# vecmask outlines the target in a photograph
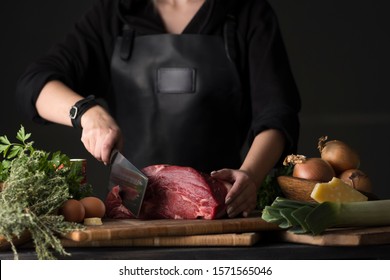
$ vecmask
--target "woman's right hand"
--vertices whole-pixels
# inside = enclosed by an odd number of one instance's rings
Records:
[[[93,107],[84,113],[85,114],[81,117],[82,135],[81,140],[88,152],[89,152],[98,160],[102,162],[107,166],[110,162],[110,158],[112,150],[115,149],[121,150],[123,146],[123,140],[121,130],[109,113],[102,107],[98,105]]]

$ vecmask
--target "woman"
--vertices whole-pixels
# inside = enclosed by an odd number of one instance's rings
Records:
[[[107,164],[114,148],[122,149],[127,157],[139,167],[160,163],[190,166],[233,184],[226,197],[228,216],[246,215],[256,207],[256,191],[266,175],[286,153],[292,153],[296,148],[299,128],[298,115],[300,103],[274,13],[265,0],[98,0],[69,34],[63,42],[55,46],[49,54],[30,66],[18,83],[17,95],[29,117],[39,122],[52,122],[82,128],[82,141],[86,149],[97,159]],[[91,95],[104,99],[108,106],[103,108]],[[249,146],[246,153],[244,148],[247,139]]]

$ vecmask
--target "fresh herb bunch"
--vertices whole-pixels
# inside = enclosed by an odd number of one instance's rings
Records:
[[[83,177],[81,173],[81,169],[82,167],[80,162],[70,162],[70,159],[67,155],[63,154],[59,151],[52,153],[52,155],[49,159],[50,153],[45,153],[45,157],[41,159],[41,164],[35,165],[36,171],[40,170],[49,173],[58,172],[65,176],[69,187],[70,196],[75,199],[80,199],[87,196],[91,196],[93,192],[93,188],[89,183],[81,184]],[[31,133],[26,133],[24,128],[22,125],[16,135],[16,139],[19,140],[19,143],[12,143],[7,136],[0,136],[0,157],[4,157],[0,163],[0,182],[5,182],[8,178],[10,174],[12,161],[15,159],[23,156],[28,157],[32,155],[36,150],[33,146],[34,142],[32,141],[28,141],[31,137]],[[62,170],[64,166],[69,168]]]
[[[261,210],[265,208],[265,206],[271,205],[274,200],[278,197],[283,196],[281,189],[277,181],[277,177],[282,176],[287,176],[292,174],[293,166],[289,165],[287,166],[282,166],[276,169],[272,170],[266,177],[259,189],[257,195],[257,199],[258,203],[257,205],[257,209]]]
[[[0,137],[0,148],[3,158],[0,165],[1,179],[4,183],[3,190],[0,194],[0,235],[10,242],[12,249],[17,259],[17,252],[13,241],[15,237],[19,237],[28,231],[34,242],[36,251],[39,259],[55,259],[54,253],[67,254],[62,246],[58,236],[76,230],[85,228],[80,224],[66,222],[62,215],[57,215],[57,211],[64,202],[71,197],[88,195],[90,194],[79,190],[82,177],[79,171],[81,166],[74,165],[66,155],[59,152],[51,153],[33,148],[33,142],[27,142],[31,135],[25,131],[22,125],[16,137],[21,143],[11,143],[6,136]]]

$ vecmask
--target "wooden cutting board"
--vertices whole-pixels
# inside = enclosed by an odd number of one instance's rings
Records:
[[[325,231],[322,235],[314,236],[306,234],[296,234],[286,231],[281,231],[278,233],[281,240],[289,242],[306,244],[322,246],[358,246],[365,245],[386,244],[390,244],[390,226],[383,227],[373,227],[359,228],[337,229],[332,229]]]
[[[23,232],[19,238],[13,238],[13,244],[16,246],[18,246],[28,242],[31,240],[31,235],[29,232],[25,231],[26,232]],[[11,244],[2,236],[0,236],[0,251],[3,250],[7,250],[11,248]]]
[[[148,220],[126,219],[108,219],[103,221],[103,225],[99,226],[89,226],[85,231],[75,231],[67,235],[66,238],[77,242],[126,239],[174,236],[183,236],[206,235],[215,234],[238,233],[267,231],[274,230],[279,230],[277,225],[265,222],[258,215],[258,217],[212,220]]]
[[[125,239],[103,240],[77,241],[67,239],[63,239],[61,244],[65,247],[134,247],[138,246],[153,247],[162,247],[166,246],[168,247],[209,246],[251,246],[257,243],[260,239],[260,233],[243,233],[241,234],[217,234],[205,235],[183,236],[175,236],[155,237],[139,238]]]

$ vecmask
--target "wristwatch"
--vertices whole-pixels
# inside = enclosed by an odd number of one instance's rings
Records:
[[[71,120],[73,127],[81,129],[81,117],[87,110],[96,105],[98,105],[94,95],[89,95],[89,96],[79,101],[72,106],[69,113],[69,116]]]

